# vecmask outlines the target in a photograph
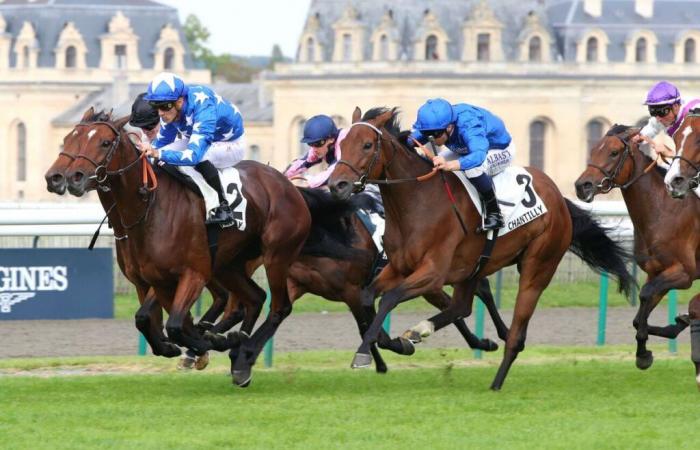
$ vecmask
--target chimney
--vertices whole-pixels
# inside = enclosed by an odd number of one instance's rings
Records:
[[[601,16],[602,12],[602,0],[584,0],[583,4],[584,12],[589,15],[596,18]]]
[[[654,1],[652,0],[635,0],[635,12],[639,15],[647,19],[649,19],[653,17]]]

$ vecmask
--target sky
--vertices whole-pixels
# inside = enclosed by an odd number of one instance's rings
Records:
[[[207,46],[216,54],[227,53],[246,56],[254,55],[269,56],[274,44],[279,44],[285,56],[294,58],[300,36],[311,0],[159,0],[155,1],[175,7],[179,10],[181,24],[190,13],[196,15],[211,34]]]

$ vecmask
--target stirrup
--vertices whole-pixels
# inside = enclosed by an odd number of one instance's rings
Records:
[[[219,225],[223,228],[227,228],[236,225],[235,219],[232,212],[229,208],[224,209],[220,206],[212,211],[209,216],[205,222],[206,225]]]

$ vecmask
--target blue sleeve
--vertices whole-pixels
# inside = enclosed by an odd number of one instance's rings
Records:
[[[160,128],[158,133],[152,144],[152,146],[156,149],[163,147],[171,143],[175,140],[178,131],[176,127],[173,123],[164,123],[161,119],[160,124]]]
[[[484,125],[479,121],[472,120],[463,125],[459,126],[459,131],[461,139],[468,145],[469,153],[459,158],[460,166],[460,170],[467,170],[481,165],[485,161],[489,147],[489,142],[486,136],[486,131]]]
[[[194,113],[194,119],[193,133],[189,140],[188,149],[193,152],[194,164],[199,163],[214,140],[214,136],[216,129],[217,115],[215,102],[211,97],[196,106]]]

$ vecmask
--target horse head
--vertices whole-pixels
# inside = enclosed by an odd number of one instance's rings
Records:
[[[686,116],[674,136],[674,141],[677,149],[677,153],[664,179],[667,190],[672,197],[681,199],[687,195],[689,191],[693,190],[700,185],[700,109],[696,109]]]
[[[587,167],[575,183],[577,197],[582,201],[591,202],[598,193],[607,193],[617,187],[624,188],[628,186],[633,179],[635,170],[634,153],[638,149],[638,145],[632,141],[632,137],[639,133],[639,129],[615,124],[590,151],[590,157]]]
[[[367,179],[376,179],[384,172],[385,160],[382,153],[382,142],[391,139],[381,130],[387,123],[394,120],[396,113],[396,109],[378,108],[368,111],[363,118],[360,109],[356,107],[352,116],[352,124],[347,134],[341,143],[341,157],[329,179],[328,185],[331,191],[337,198],[346,199],[354,192],[363,191]]]
[[[122,128],[129,121],[129,116],[113,121],[110,113],[100,112],[95,114],[92,108],[86,112],[81,121],[64,139],[64,149],[58,157],[65,156],[72,161],[64,168],[63,181],[72,195],[81,196],[86,192],[96,189],[98,185],[106,181],[107,177],[119,171],[123,156],[115,158],[116,154],[122,154],[120,150],[129,139],[121,139]],[[51,174],[51,179],[58,178],[56,173],[47,173],[47,184]],[[61,167],[57,159],[53,167]]]

